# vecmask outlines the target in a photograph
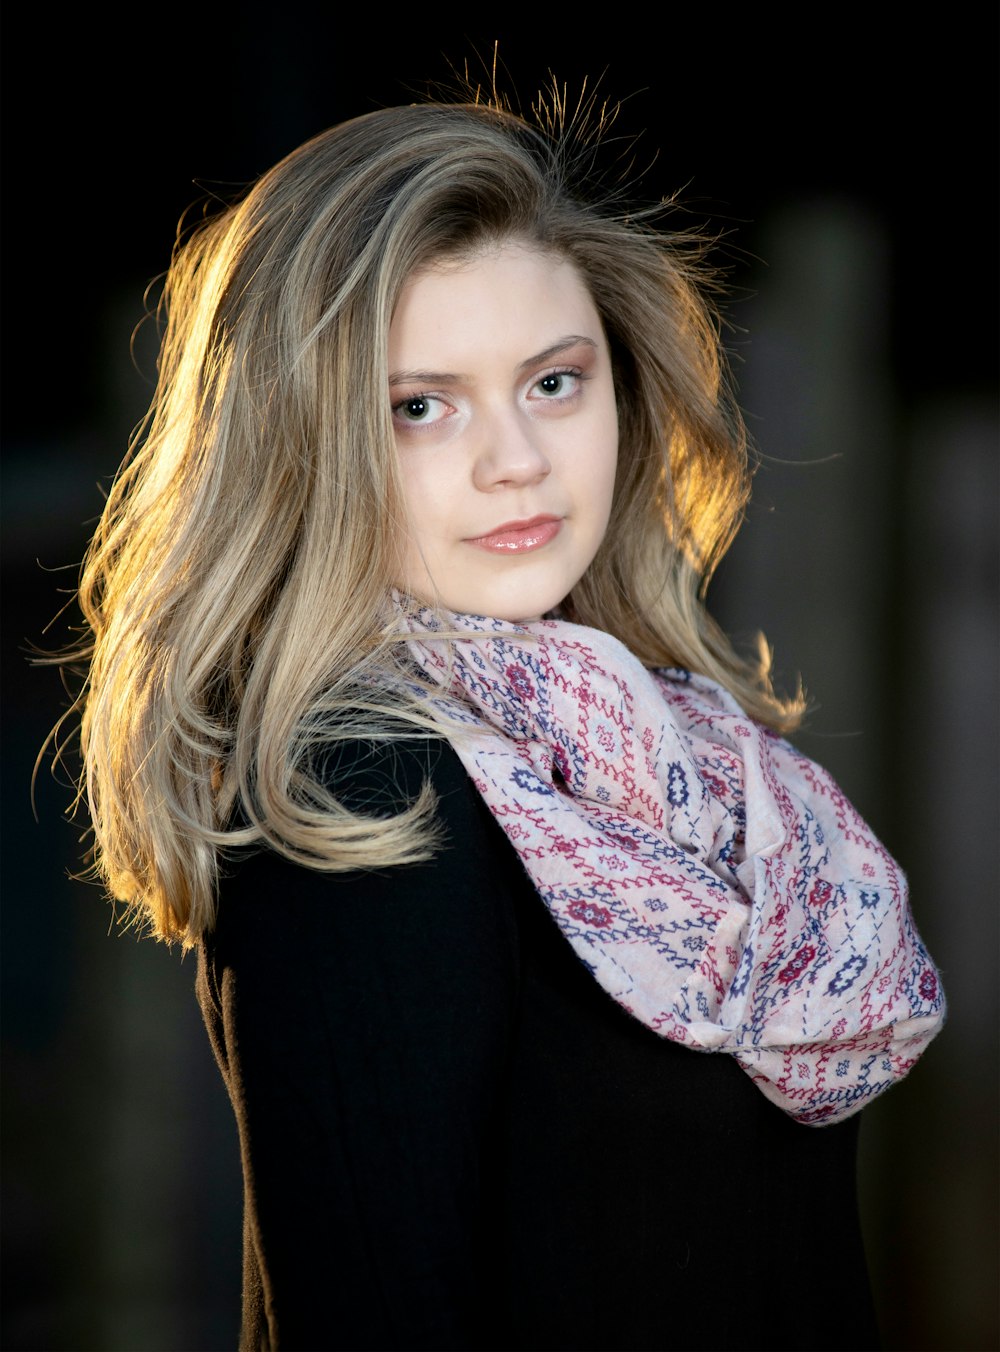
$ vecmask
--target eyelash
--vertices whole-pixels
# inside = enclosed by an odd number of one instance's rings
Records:
[[[411,421],[401,417],[402,411],[408,404],[420,402],[448,402],[443,396],[429,391],[418,391],[409,394],[392,405],[391,410],[394,417],[398,417],[406,425],[415,428],[422,426],[422,420]],[[530,389],[535,389],[542,381],[558,377],[567,377],[582,383],[590,377],[579,367],[568,366],[551,370],[533,380]],[[557,394],[542,397],[541,402],[568,402],[579,391],[575,388],[570,394],[561,396]]]
[[[394,417],[399,416],[406,405],[421,402],[444,402],[441,397],[427,392],[416,392],[408,395],[391,406],[391,411]],[[410,425],[420,426],[420,421],[416,420]],[[403,418],[403,422],[409,421]]]
[[[556,377],[570,377],[582,383],[589,377],[578,367],[565,367],[548,371],[533,381],[532,390],[540,385],[542,381]],[[551,396],[554,402],[559,396]],[[571,398],[572,394],[563,397]]]

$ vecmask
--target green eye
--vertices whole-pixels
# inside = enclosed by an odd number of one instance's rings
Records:
[[[454,413],[454,409],[443,398],[429,394],[418,393],[403,398],[392,404],[392,416],[397,429],[401,430],[406,428],[419,429],[431,428],[441,423]]]
[[[428,401],[421,397],[414,397],[403,402],[399,407],[399,411],[407,420],[418,421],[426,417],[429,407]]]
[[[550,372],[536,380],[533,387],[533,397],[563,401],[570,399],[578,392],[583,377],[580,371],[573,369],[564,369]]]

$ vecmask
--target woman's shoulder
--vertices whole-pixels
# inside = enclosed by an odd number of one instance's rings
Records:
[[[361,819],[385,819],[410,809],[425,790],[430,789],[434,803],[432,854],[432,871],[468,868],[474,855],[482,859],[499,853],[516,861],[516,854],[477,791],[463,763],[448,741],[442,738],[338,739],[319,749],[310,762],[308,775],[344,808]],[[376,861],[364,867],[345,869],[317,859],[315,866],[300,861],[266,840],[224,852],[221,871],[222,899],[233,892],[234,879],[242,887],[250,878],[284,876],[308,891],[327,890],[342,879],[352,890],[389,875],[398,883],[417,884],[423,873],[422,863],[384,867]]]
[[[395,814],[410,806],[427,783],[449,808],[457,808],[460,800],[475,797],[475,792],[459,758],[449,743],[443,738],[407,737],[338,739],[323,746],[313,759],[313,774],[350,811],[382,817]]]
[[[259,979],[278,980],[296,968],[336,968],[338,977],[416,963],[444,978],[447,965],[477,962],[484,971],[496,965],[496,955],[516,952],[515,899],[531,884],[517,856],[480,797],[455,751],[444,740],[418,738],[383,742],[355,741],[336,743],[315,762],[323,784],[351,811],[383,818],[408,807],[428,784],[435,797],[436,846],[428,859],[412,864],[344,871],[302,864],[266,844],[235,852],[222,861],[216,924],[202,945],[210,965],[260,974]]]

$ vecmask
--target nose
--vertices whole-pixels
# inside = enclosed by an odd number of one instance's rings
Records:
[[[544,479],[551,471],[552,466],[545,452],[537,429],[525,418],[513,410],[495,416],[484,425],[482,437],[473,468],[473,483],[479,491],[490,492],[507,487],[529,486]]]

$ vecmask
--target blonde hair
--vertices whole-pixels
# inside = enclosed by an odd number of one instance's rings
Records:
[[[315,749],[344,738],[431,735],[437,726],[418,697],[392,678],[402,659],[387,613],[403,519],[387,390],[387,333],[400,288],[416,268],[513,238],[570,259],[590,288],[612,351],[620,430],[620,467],[612,523],[594,564],[563,605],[567,618],[611,632],[649,666],[678,665],[707,674],[727,686],[749,712],[778,730],[795,725],[799,707],[774,697],[765,660],[740,657],[706,612],[703,588],[739,524],[748,494],[748,454],[742,420],[726,388],[716,317],[703,295],[702,244],[623,217],[612,194],[593,200],[592,141],[482,104],[433,104],[380,110],[330,129],[301,146],[261,178],[240,202],[199,225],[175,250],[162,301],[166,318],[155,398],[113,488],[84,564],[79,597],[93,640],[72,655],[89,661],[81,730],[97,872],[156,936],[191,946],[213,925],[220,850],[261,840],[314,868],[338,870],[426,859],[434,847],[433,797],[428,789],[399,816],[376,818],[349,812],[315,774]]]

